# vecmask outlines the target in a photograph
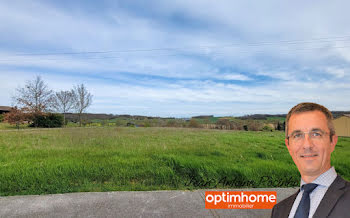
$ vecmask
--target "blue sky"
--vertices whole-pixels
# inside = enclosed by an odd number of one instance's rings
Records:
[[[0,2],[0,105],[12,105],[11,96],[15,93],[15,89],[24,85],[26,80],[31,80],[38,74],[54,91],[67,90],[80,83],[84,83],[93,95],[93,103],[88,112],[138,115],[187,117],[197,115],[235,116],[258,113],[287,113],[290,108],[300,102],[308,101],[320,103],[332,110],[350,110],[350,31],[348,27],[350,2],[346,1],[319,1],[315,2],[295,1],[290,2],[274,1],[213,1],[209,0],[145,1],[5,1]]]

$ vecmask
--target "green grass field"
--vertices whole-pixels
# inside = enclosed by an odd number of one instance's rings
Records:
[[[90,128],[33,129],[0,131],[0,196],[96,191],[139,190],[159,190],[213,188],[264,187],[286,187],[297,186],[299,182],[299,174],[284,144],[284,132],[259,132],[227,131],[179,128],[132,128],[96,127]],[[350,138],[340,138],[333,156],[333,164],[336,168],[337,172],[349,180],[350,176]]]

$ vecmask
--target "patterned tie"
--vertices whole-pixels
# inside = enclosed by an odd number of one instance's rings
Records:
[[[303,185],[302,188],[304,191],[303,195],[296,212],[294,218],[307,218],[309,217],[310,203],[310,198],[309,194],[319,185],[313,183],[310,183]]]

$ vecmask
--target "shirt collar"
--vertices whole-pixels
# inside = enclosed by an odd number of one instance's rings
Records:
[[[329,187],[333,182],[337,176],[337,174],[334,168],[335,167],[331,167],[331,168],[322,174],[313,181],[311,182],[317,184],[320,186],[322,186]],[[301,179],[300,187],[301,186],[305,184],[307,183],[302,180],[304,179]]]

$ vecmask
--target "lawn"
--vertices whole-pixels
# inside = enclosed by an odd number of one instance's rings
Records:
[[[93,127],[91,128],[32,129],[0,131],[0,196],[17,195],[101,191],[134,190],[160,190],[214,188],[267,187],[290,187],[297,186],[299,182],[299,174],[284,144],[284,132],[261,132],[231,131],[179,128],[127,128],[105,127]],[[340,138],[333,156],[333,163],[338,173],[350,180],[350,138]]]

